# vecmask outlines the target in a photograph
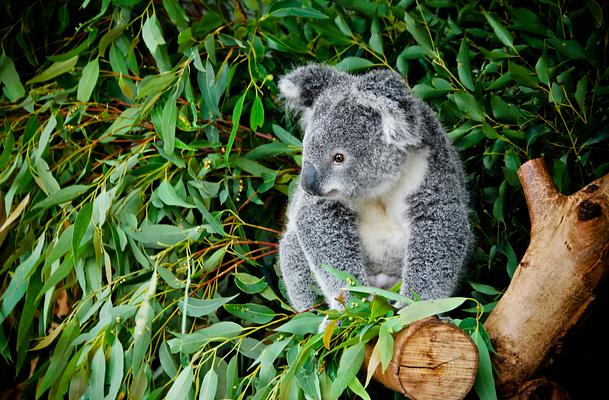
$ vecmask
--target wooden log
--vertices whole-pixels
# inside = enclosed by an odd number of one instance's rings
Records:
[[[394,354],[387,369],[384,374],[380,365],[376,370],[373,378],[390,389],[404,394],[412,400],[463,399],[470,391],[475,379],[478,365],[478,353],[475,345],[467,334],[450,323],[441,321],[436,318],[428,318],[409,325],[394,336]],[[374,345],[370,343],[367,347],[364,369],[366,370]]]
[[[609,273],[609,174],[593,182],[571,196],[564,196],[557,191],[542,159],[535,159],[523,164],[518,172],[526,198],[531,222],[531,237],[530,244],[516,271],[509,287],[490,315],[485,325],[497,354],[492,357],[497,376],[497,387],[503,397],[519,397],[519,392],[544,364],[553,350],[584,313],[595,297],[595,291]]]

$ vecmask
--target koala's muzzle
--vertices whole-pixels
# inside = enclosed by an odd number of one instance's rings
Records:
[[[314,166],[307,162],[303,162],[303,167],[301,173],[301,185],[304,190],[309,194],[316,196],[321,196],[321,190],[318,178],[318,174]]]

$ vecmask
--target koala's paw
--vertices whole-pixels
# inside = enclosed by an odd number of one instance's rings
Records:
[[[390,301],[390,303],[395,309],[400,310],[408,305],[404,302],[400,301]]]
[[[321,322],[318,328],[318,333],[322,333],[325,332],[326,329],[332,320],[330,320],[328,316],[325,316],[323,320]],[[343,321],[337,321],[336,326],[339,326],[342,322]]]
[[[453,318],[445,314],[438,314],[437,316],[440,321],[445,322],[452,323],[450,324],[456,325],[454,322]]]
[[[318,328],[318,333],[323,333],[326,329],[330,322],[330,320],[327,314],[321,322]]]

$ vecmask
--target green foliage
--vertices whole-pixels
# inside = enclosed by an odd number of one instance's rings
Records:
[[[414,303],[397,317],[386,300],[409,301],[394,293],[356,286],[344,313],[329,311],[326,331],[317,333],[323,312],[292,315],[275,264],[284,205],[300,166],[300,132],[295,121],[284,114],[276,85],[278,76],[298,64],[317,60],[354,73],[379,66],[400,71],[416,94],[435,107],[447,131],[463,155],[472,195],[472,217],[478,241],[472,261],[471,297],[456,323],[471,335],[479,349],[481,363],[475,388],[481,399],[494,397],[488,338],[480,325],[509,281],[528,242],[527,215],[516,172],[525,160],[544,155],[559,189],[566,194],[609,171],[608,140],[609,72],[606,61],[606,8],[593,1],[560,3],[498,2],[484,8],[476,2],[426,1],[375,2],[344,0],[193,2],[173,0],[87,0],[52,4],[6,1],[1,26],[0,80],[1,84],[0,223],[1,264],[0,355],[23,385],[25,398],[101,397],[160,398],[334,398],[349,391],[365,399],[375,389],[355,379],[365,343],[378,338],[370,364],[387,366],[395,332],[414,319],[459,307],[466,299]]]

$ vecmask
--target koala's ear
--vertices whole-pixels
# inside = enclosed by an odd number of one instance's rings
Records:
[[[422,104],[410,92],[401,76],[394,72],[387,70],[375,70],[359,77],[357,90],[360,101],[380,112],[382,120],[384,137],[387,142],[402,148],[412,146],[416,147],[421,145],[422,141],[420,127],[420,117]]]
[[[337,84],[349,76],[336,70],[328,66],[316,64],[310,64],[297,68],[281,78],[278,85],[282,96],[284,97],[288,106],[303,111],[311,107],[320,94],[327,88]]]
[[[399,103],[403,102],[408,96],[409,92],[404,80],[399,74],[393,71],[385,69],[377,69],[369,72],[359,77],[359,81],[357,86],[360,91],[367,91],[373,93],[378,96],[382,96]]]

